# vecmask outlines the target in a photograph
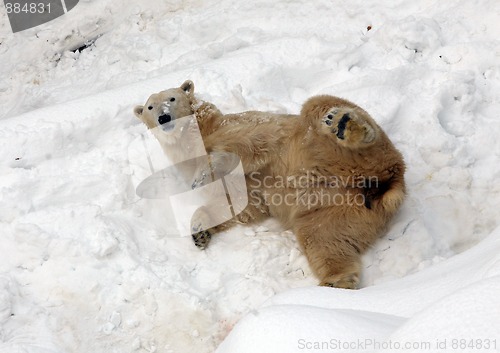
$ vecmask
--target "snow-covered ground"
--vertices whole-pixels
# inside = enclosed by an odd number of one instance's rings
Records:
[[[496,0],[464,0],[294,1],[180,0],[136,2],[129,0],[83,0],[65,16],[35,28],[12,35],[4,7],[0,13],[0,352],[213,352],[226,336],[219,353],[316,351],[298,344],[334,339],[441,339],[440,333],[476,339],[497,339],[496,351],[500,350],[500,299],[490,293],[499,293],[500,255],[499,247],[500,171],[500,3]],[[353,100],[371,113],[402,152],[407,164],[408,199],[386,234],[364,257],[363,289],[356,292],[314,287],[316,282],[292,235],[271,220],[253,227],[238,227],[216,237],[207,251],[199,252],[188,238],[172,237],[164,212],[165,200],[140,199],[135,193],[137,172],[146,161],[137,159],[137,142],[142,135],[152,139],[132,113],[133,105],[142,104],[151,93],[178,85],[191,78],[200,97],[213,102],[226,113],[252,109],[297,113],[306,97],[325,92]],[[95,40],[94,44],[80,52],[72,50]],[[235,323],[250,313],[234,330]]]

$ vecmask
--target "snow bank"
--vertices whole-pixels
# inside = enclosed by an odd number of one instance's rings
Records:
[[[495,263],[487,276],[487,261],[498,245],[494,239],[500,204],[500,120],[500,90],[498,1],[379,0],[375,3],[320,0],[308,3],[293,1],[239,1],[153,0],[140,3],[128,0],[82,0],[69,14],[36,28],[11,34],[4,11],[0,11],[0,320],[0,352],[212,352],[245,314],[252,313],[277,293],[281,294],[259,311],[261,320],[250,314],[220,349],[247,350],[243,332],[255,334],[255,344],[262,346],[265,335],[294,339],[290,341],[271,341],[278,351],[287,343],[291,351],[297,348],[297,339],[309,332],[325,333],[329,339],[333,330],[347,339],[369,335],[379,339],[414,337],[416,328],[422,337],[445,334],[445,326],[462,335],[464,319],[481,330],[494,314],[499,302],[488,294],[498,290]],[[216,237],[207,251],[199,252],[187,238],[171,237],[165,202],[137,198],[135,188],[148,164],[136,146],[146,128],[131,114],[134,104],[143,104],[150,93],[178,85],[191,78],[201,96],[228,112],[255,109],[295,113],[308,96],[325,93],[347,97],[367,109],[401,150],[407,163],[408,200],[382,239],[364,257],[363,291],[347,292],[312,287],[317,284],[291,233],[271,221],[251,227],[238,227]],[[91,39],[95,43],[80,52],[72,50]],[[255,324],[270,325],[267,334],[257,330]],[[305,323],[299,333],[297,320]],[[464,297],[479,298],[467,303]]]
[[[252,312],[242,319],[218,349],[217,353],[274,352],[324,352],[347,351],[357,352],[370,351],[399,351],[403,350],[445,352],[500,351],[500,308],[498,296],[500,289],[500,228],[496,229],[489,237],[473,248],[465,252],[417,274],[383,284],[354,291],[323,288],[307,288],[292,290],[275,296],[259,309]]]

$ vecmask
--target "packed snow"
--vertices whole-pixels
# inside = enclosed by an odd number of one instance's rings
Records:
[[[312,1],[156,0],[137,2],[129,0],[83,0],[67,14],[43,25],[13,34],[3,7],[0,13],[0,352],[58,353],[75,352],[250,352],[341,351],[336,345],[316,349],[314,344],[371,339],[378,347],[349,346],[345,351],[390,351],[387,342],[432,342],[432,351],[500,351],[500,210],[500,39],[500,3],[496,0],[449,0]],[[167,200],[140,198],[135,191],[148,167],[143,144],[162,150],[131,110],[137,104],[143,104],[151,93],[180,85],[186,78],[194,81],[199,98],[214,102],[224,113],[254,110],[295,113],[309,96],[328,93],[352,100],[370,112],[404,155],[407,166],[408,199],[380,241],[364,257],[362,289],[353,291],[319,287],[292,233],[271,220],[252,226],[239,226],[215,237],[206,251],[199,251],[188,237],[173,236]],[[453,347],[453,339],[475,340],[476,346]],[[486,349],[486,340],[497,341]]]
[[[325,352],[387,352],[413,351],[454,352],[499,351],[500,308],[498,294],[500,290],[500,226],[489,237],[473,248],[435,266],[408,277],[355,291],[337,290],[333,292],[321,287],[296,289],[279,294],[267,302],[264,307],[248,314],[236,327],[218,349],[217,353],[247,353],[259,352],[263,353],[316,351]]]

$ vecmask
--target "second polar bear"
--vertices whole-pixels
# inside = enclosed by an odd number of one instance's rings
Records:
[[[355,289],[359,282],[361,255],[377,240],[405,198],[405,185],[404,178],[405,166],[402,156],[382,130],[366,111],[353,103],[340,98],[326,95],[313,97],[305,102],[299,116],[258,112],[224,115],[211,104],[198,104],[191,91],[183,98],[188,100],[199,123],[206,149],[221,159],[211,165],[216,170],[223,162],[225,153],[234,153],[240,157],[245,171],[249,200],[248,208],[234,219],[212,228],[193,233],[193,239],[198,246],[205,247],[213,234],[235,223],[249,223],[270,216],[278,219],[284,227],[292,229],[321,285]],[[194,185],[203,184],[204,175],[215,170],[203,171]],[[214,210],[202,210],[204,215],[209,217]]]

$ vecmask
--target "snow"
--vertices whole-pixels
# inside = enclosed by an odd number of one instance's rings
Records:
[[[500,316],[498,293],[500,289],[500,226],[486,239],[471,249],[424,271],[401,279],[365,288],[355,292],[343,290],[332,291],[325,288],[311,287],[292,290],[280,294],[269,300],[263,307],[248,314],[236,327],[216,352],[302,352],[308,345],[313,347],[316,342],[327,342],[325,351],[332,352],[336,350],[341,341],[352,346],[350,351],[364,351],[363,346],[358,346],[358,340],[367,344],[366,339],[374,346],[368,346],[369,351],[392,351],[388,349],[374,349],[375,344],[385,347],[395,347],[409,343],[430,344],[433,351],[476,351],[469,347],[453,349],[453,340],[497,340],[495,350],[492,344],[486,351],[498,351]],[[437,346],[444,343],[446,347]]]
[[[308,3],[293,1],[180,0],[137,2],[126,0],[83,0],[66,15],[38,27],[12,35],[4,10],[0,15],[0,352],[214,352],[266,352],[300,351],[299,344],[328,340],[372,339],[381,342],[428,341],[434,344],[448,337],[446,351],[452,351],[451,338],[496,339],[499,351],[499,288],[500,126],[500,80],[499,3],[495,0],[468,0],[439,1],[381,0],[376,2],[320,0]],[[334,94],[354,101],[371,113],[403,153],[407,166],[408,199],[382,239],[364,256],[363,289],[355,292],[319,287],[291,232],[280,228],[273,219],[250,227],[239,226],[215,237],[207,251],[199,252],[188,238],[173,236],[166,200],[138,198],[135,189],[149,169],[142,142],[162,150],[132,113],[133,106],[144,103],[151,93],[179,85],[187,79],[193,80],[200,97],[216,104],[224,113],[254,109],[297,113],[303,101],[314,94]],[[93,39],[95,44],[80,52],[70,51]]]

